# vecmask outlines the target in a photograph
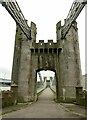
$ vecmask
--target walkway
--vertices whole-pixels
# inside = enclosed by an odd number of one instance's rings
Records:
[[[53,100],[53,96],[54,98],[52,91],[48,88],[46,89],[45,89],[39,97],[39,100],[37,102],[27,106],[27,107],[20,110],[16,111],[3,115],[3,118],[80,118],[82,117],[78,115],[73,113],[72,112],[67,110],[63,105],[55,103]]]

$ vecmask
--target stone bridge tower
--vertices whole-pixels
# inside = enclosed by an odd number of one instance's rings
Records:
[[[17,89],[17,97],[19,102],[23,102],[34,101],[36,98],[36,73],[41,70],[51,70],[55,72],[56,78],[56,99],[69,99],[76,98],[76,91],[75,87],[80,86],[81,76],[80,56],[79,51],[78,34],[77,23],[75,22],[72,26],[65,38],[62,41],[61,38],[61,30],[62,26],[61,25],[61,21],[56,24],[56,43],[53,42],[53,40],[48,40],[47,44],[46,42],[45,44],[44,40],[39,40],[39,43],[36,43],[36,39],[37,29],[35,23],[31,22],[31,28],[30,26],[31,32],[31,40],[28,40],[24,34],[22,32],[18,26],[17,26],[14,52],[13,66],[12,73],[12,83],[14,83],[18,86]]]

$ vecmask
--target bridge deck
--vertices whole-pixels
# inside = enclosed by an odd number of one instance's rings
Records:
[[[48,88],[46,89],[45,89],[39,97],[38,101],[35,103],[30,105],[23,109],[13,112],[3,115],[3,118],[79,118],[82,117],[71,112],[66,110],[66,108],[65,108],[60,104],[55,103],[53,99],[54,99],[54,97],[52,91]]]

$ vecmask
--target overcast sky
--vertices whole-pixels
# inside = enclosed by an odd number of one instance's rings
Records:
[[[73,3],[73,0],[23,0],[17,0],[20,7],[25,17],[28,21],[29,27],[31,21],[35,22],[37,26],[37,41],[39,40],[43,40],[47,41],[49,39],[54,39],[52,40],[56,41],[56,23],[61,20],[62,20],[62,24],[68,13],[72,3]],[[12,17],[9,14],[1,4],[0,7],[0,77],[9,78],[11,77],[12,66],[13,56],[14,47],[16,24]],[[78,24],[79,39],[80,49],[81,62],[82,74],[85,74],[85,9],[83,9],[83,10],[80,14],[77,20]]]

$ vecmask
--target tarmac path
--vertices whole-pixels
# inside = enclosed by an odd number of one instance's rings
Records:
[[[20,110],[14,111],[10,113],[3,115],[3,118],[81,118],[81,116],[75,114],[70,111],[67,111],[66,108],[64,108],[61,104],[55,103],[53,99],[54,97],[52,91],[51,92],[50,88],[48,88],[44,90],[39,97],[38,101],[32,104],[27,106],[27,107]]]

